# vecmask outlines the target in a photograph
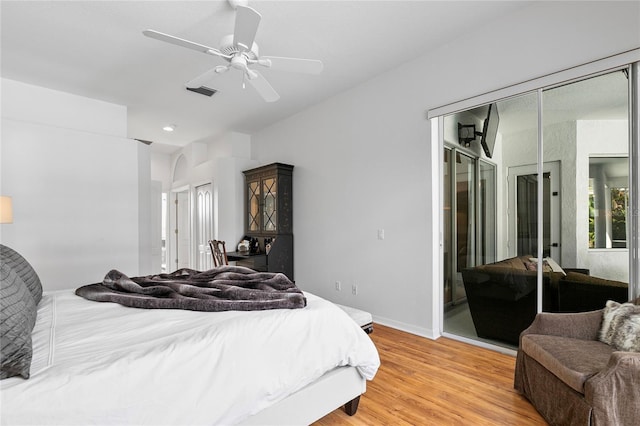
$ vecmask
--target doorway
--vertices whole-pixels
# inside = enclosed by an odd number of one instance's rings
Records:
[[[196,187],[195,233],[196,237],[195,245],[197,250],[196,265],[196,269],[202,271],[213,268],[211,251],[208,242],[213,236],[212,227],[213,229],[213,220],[212,209],[213,205],[212,198],[212,184],[208,183]]]
[[[173,193],[173,199],[175,210],[174,234],[175,236],[175,256],[174,261],[175,269],[190,268],[190,218],[189,189],[179,191]]]
[[[536,258],[538,251],[537,245],[538,237],[538,183],[537,164],[508,167],[509,203],[508,217],[509,227],[509,236],[507,244],[510,257],[530,255]],[[561,262],[560,235],[561,212],[560,207],[560,162],[554,161],[543,164],[542,229],[542,235],[543,257],[550,257],[559,263]]]

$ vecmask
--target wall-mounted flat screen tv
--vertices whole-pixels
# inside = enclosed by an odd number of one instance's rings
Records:
[[[499,116],[497,106],[495,103],[489,105],[487,116],[483,124],[483,128],[481,140],[481,145],[487,157],[492,159],[496,139],[499,122]]]

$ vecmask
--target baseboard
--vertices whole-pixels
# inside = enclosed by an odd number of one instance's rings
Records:
[[[405,323],[398,321],[375,315],[373,315],[374,325],[374,334],[375,332],[375,323],[376,323],[396,329],[416,335],[434,340],[440,337],[439,333],[435,333],[432,329],[420,327],[410,324]]]

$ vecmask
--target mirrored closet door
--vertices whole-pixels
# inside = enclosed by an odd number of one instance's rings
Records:
[[[624,68],[516,96],[444,116],[443,140],[443,328],[444,332],[510,348],[517,347],[519,335],[540,311],[577,312],[603,308],[607,299],[626,301],[629,297],[630,259],[629,250],[629,210],[631,195],[629,180],[629,71]]]

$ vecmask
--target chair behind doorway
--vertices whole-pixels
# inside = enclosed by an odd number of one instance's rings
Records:
[[[214,267],[216,267],[224,265],[228,265],[228,261],[227,254],[225,246],[225,241],[217,240],[209,240],[209,246],[210,246],[214,264]]]

